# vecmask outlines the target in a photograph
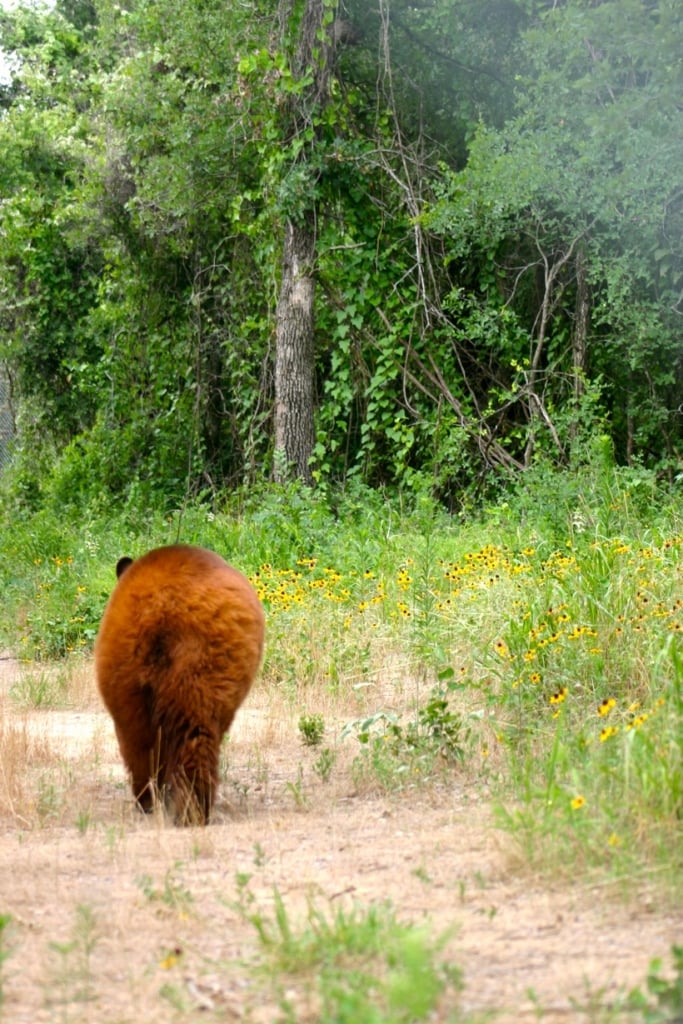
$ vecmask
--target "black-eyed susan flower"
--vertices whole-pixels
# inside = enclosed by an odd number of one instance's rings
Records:
[[[601,703],[598,708],[598,714],[602,717],[607,716],[610,712],[616,705],[616,700],[613,698],[605,698]]]
[[[402,567],[397,574],[397,584],[400,590],[407,590],[413,582],[408,570],[404,567]]]
[[[586,802],[584,795],[576,795],[570,802],[571,809],[575,811],[578,810],[584,806]]]
[[[640,715],[634,718],[632,722],[628,723],[626,727],[627,730],[638,729],[646,722],[649,717],[649,713],[645,712]]]
[[[556,705],[560,704],[565,701],[568,693],[567,687],[563,687],[550,696],[549,701],[551,705]]]
[[[497,654],[502,658],[510,658],[510,652],[508,647],[506,643],[501,639],[495,642],[494,648]]]
[[[601,743],[605,742],[618,733],[618,726],[607,726],[601,730],[600,736],[599,738]]]
[[[160,961],[159,965],[162,970],[169,970],[178,964],[182,957],[182,951],[178,946],[174,949],[169,951]]]

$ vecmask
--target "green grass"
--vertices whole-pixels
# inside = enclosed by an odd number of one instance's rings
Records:
[[[462,1021],[453,1004],[462,985],[461,972],[441,956],[449,935],[434,938],[429,927],[400,922],[391,904],[321,907],[309,898],[303,920],[294,920],[277,889],[273,892],[273,911],[263,911],[248,889],[248,878],[243,879],[236,908],[242,918],[253,926],[259,943],[258,957],[252,969],[269,981],[280,1009],[279,1024],[313,1020],[321,1024],[355,1024],[360,1020],[369,1024],[399,1024],[433,1019],[446,997],[452,1010],[440,1020]]]
[[[97,998],[92,963],[93,952],[102,935],[103,928],[90,904],[78,904],[75,908],[75,918],[70,939],[63,941],[51,941],[48,947],[52,956],[52,969],[46,1004],[55,1014],[54,1019],[66,1022],[72,1019],[71,1010],[78,1006],[90,1003]]]
[[[11,915],[0,912],[0,1013],[2,1013],[2,1007],[4,1000],[4,965],[11,955],[12,949],[8,943],[7,934],[12,921]]]
[[[269,490],[222,508],[189,507],[180,514],[141,513],[138,518],[57,525],[41,514],[0,535],[0,577],[5,597],[0,627],[5,644],[28,659],[47,659],[90,651],[119,557],[178,539],[215,548],[250,576],[266,608],[268,629],[264,676],[300,707],[307,692],[337,698],[354,692],[367,712],[345,730],[358,738],[357,780],[388,790],[422,786],[450,771],[466,771],[493,786],[500,820],[529,866],[556,874],[601,870],[616,878],[674,879],[679,872],[683,807],[683,525],[676,501],[649,492],[648,502],[638,502],[615,471],[607,482],[578,491],[579,483],[491,509],[485,518],[463,525],[423,498],[407,511],[368,491],[328,504],[295,487]],[[46,689],[37,671],[31,693],[13,694],[23,704],[55,706],[60,692]],[[331,755],[317,766],[321,778],[334,770]],[[313,719],[304,720],[303,741],[314,739]]]
[[[629,993],[627,1006],[645,1024],[671,1024],[683,1019],[683,946],[672,946],[673,971],[662,973],[663,964],[659,958],[651,962],[645,982],[645,993],[640,986]]]

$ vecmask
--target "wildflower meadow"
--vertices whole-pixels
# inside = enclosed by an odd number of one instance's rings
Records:
[[[373,495],[336,509],[299,491],[282,491],[253,506],[210,511],[200,506],[162,516],[60,527],[38,521],[3,535],[4,644],[26,659],[88,658],[119,555],[180,539],[213,547],[249,575],[267,611],[268,635],[262,685],[279,688],[294,706],[319,695],[331,718],[326,736],[357,745],[355,768],[359,781],[391,791],[447,783],[451,772],[484,781],[494,795],[500,824],[511,836],[525,862],[558,874],[603,869],[628,879],[643,873],[672,880],[679,868],[683,794],[683,528],[675,501],[660,509],[657,517],[634,514],[628,487],[613,486],[606,512],[599,500],[584,506],[580,522],[570,506],[557,509],[551,525],[540,515],[522,524],[513,510],[497,509],[468,523],[450,518],[427,501],[406,511]]]

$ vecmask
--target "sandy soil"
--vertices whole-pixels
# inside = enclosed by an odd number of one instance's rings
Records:
[[[244,884],[263,914],[272,915],[274,886],[278,888],[293,924],[304,917],[308,898],[326,912],[338,905],[390,900],[401,920],[428,923],[434,936],[453,930],[442,955],[463,968],[465,988],[456,1004],[445,1003],[438,1019],[446,1020],[453,1007],[507,1024],[541,1019],[546,1022],[619,1020],[604,1010],[622,992],[643,983],[650,959],[660,955],[668,964],[671,945],[683,939],[683,910],[640,895],[626,905],[603,887],[555,885],[514,871],[506,838],[496,831],[485,792],[471,779],[393,799],[356,792],[349,768],[353,741],[337,749],[338,761],[326,785],[310,769],[317,754],[302,747],[297,730],[298,713],[257,689],[239,716],[229,743],[229,761],[214,821],[207,829],[176,829],[159,817],[143,818],[131,806],[110,721],[93,698],[77,710],[22,711],[6,694],[22,670],[6,659],[2,664],[5,694],[0,700],[0,913],[13,915],[5,936],[10,955],[0,970],[4,993],[0,1019],[12,1022],[110,1022],[222,1020],[276,1021],[277,1009],[244,966],[259,950],[255,931],[235,908]]]

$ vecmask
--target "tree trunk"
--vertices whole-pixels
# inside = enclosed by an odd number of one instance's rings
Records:
[[[274,476],[280,482],[291,473],[305,482],[312,483],[310,463],[315,439],[314,410],[314,268],[316,249],[316,217],[315,198],[311,195],[310,206],[286,221],[283,245],[282,276],[276,316],[275,394],[275,447]],[[292,141],[312,128],[312,140],[300,149],[296,160],[300,167],[306,164],[317,144],[317,125],[320,114],[328,100],[333,44],[333,40],[325,24],[330,15],[326,0],[307,0],[298,30],[298,43],[292,67],[293,77],[300,79],[310,76],[310,83],[298,94],[293,92],[289,99],[289,137]],[[284,0],[281,10],[282,25],[294,18],[294,5]]]
[[[575,319],[572,343],[572,354],[574,385],[574,397],[577,404],[584,392],[584,382],[587,365],[587,341],[590,323],[590,294],[587,277],[584,252],[579,247],[576,254],[576,296]]]
[[[306,483],[312,483],[310,464],[315,439],[314,416],[314,302],[315,282],[313,272],[315,252],[315,236],[312,224],[294,225],[291,221],[286,224],[283,248],[282,276],[276,318],[275,393],[275,479],[282,482],[290,472]]]

